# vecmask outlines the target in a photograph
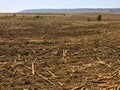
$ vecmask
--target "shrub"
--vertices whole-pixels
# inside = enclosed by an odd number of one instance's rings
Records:
[[[35,16],[35,18],[40,18],[40,16]]]
[[[101,21],[102,19],[102,15],[98,15],[97,20],[97,21]]]
[[[16,17],[16,14],[13,14],[14,17]]]
[[[43,16],[35,16],[32,18],[43,18]]]
[[[25,15],[22,16],[25,17]]]
[[[90,18],[87,18],[87,21],[90,21]]]

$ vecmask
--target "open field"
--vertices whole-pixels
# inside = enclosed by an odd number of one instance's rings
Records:
[[[120,14],[115,14],[109,13],[103,14],[103,21],[95,21],[95,19],[99,13],[81,14],[74,14],[67,15],[65,14],[50,14],[52,15],[46,14],[40,15],[46,17],[42,18],[33,18],[37,14],[23,14],[18,14],[14,17],[13,14],[0,14],[0,90],[120,90]],[[86,21],[88,17],[92,18],[92,21]]]

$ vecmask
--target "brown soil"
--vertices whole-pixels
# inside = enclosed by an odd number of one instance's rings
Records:
[[[10,20],[2,19],[0,22],[0,90],[120,90],[120,21],[102,21],[100,22],[94,21],[86,22],[88,21],[70,20],[64,20],[60,19],[56,20],[47,19],[35,20]],[[34,67],[35,73],[32,72],[32,62],[34,63]]]

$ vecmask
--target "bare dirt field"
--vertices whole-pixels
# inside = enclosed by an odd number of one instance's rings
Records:
[[[13,17],[12,14],[1,14],[0,17],[0,90],[120,90],[120,14],[103,14],[103,19],[105,20],[99,22],[94,20],[98,14],[94,14],[94,18],[92,13],[90,14],[71,14],[67,16],[66,14],[39,14],[43,17],[39,18],[35,18],[31,16],[37,14],[24,14],[26,15],[19,14]],[[89,16],[92,21],[86,21]],[[84,15],[84,20],[83,18]]]

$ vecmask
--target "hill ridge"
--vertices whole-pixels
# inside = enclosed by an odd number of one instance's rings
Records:
[[[81,12],[120,12],[120,8],[76,8],[72,9],[26,9],[19,12],[20,13],[68,13]]]

